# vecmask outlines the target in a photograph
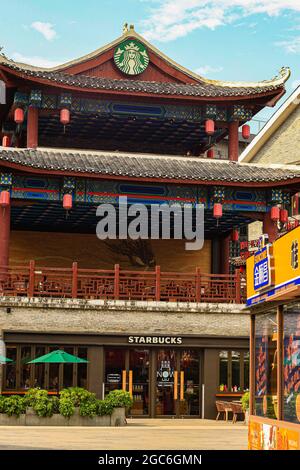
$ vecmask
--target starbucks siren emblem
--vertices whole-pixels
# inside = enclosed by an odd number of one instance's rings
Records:
[[[114,59],[115,63],[120,70],[124,73],[128,75],[137,75],[143,72],[147,67],[149,63],[149,59],[146,48],[143,44],[138,41],[132,39],[128,39],[116,47],[114,54]]]

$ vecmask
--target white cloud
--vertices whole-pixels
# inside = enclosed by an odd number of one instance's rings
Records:
[[[271,16],[276,16],[285,11],[300,12],[300,2],[297,0],[154,0],[150,13],[148,18],[141,23],[144,29],[143,35],[148,39],[152,40],[169,41],[184,36],[193,31],[200,28],[207,28],[213,30],[219,26],[228,24],[254,14],[265,14]],[[254,23],[249,26],[254,28]]]
[[[65,62],[61,61],[57,61],[49,60],[45,58],[37,56],[25,56],[17,52],[14,52],[11,56],[14,61],[32,65],[39,67],[46,68],[51,68],[61,64]]]
[[[205,65],[196,69],[195,72],[196,73],[200,75],[205,75],[213,73],[218,73],[222,71],[223,69],[224,68],[220,66],[218,67],[214,67],[209,65]]]
[[[300,36],[296,36],[289,39],[283,40],[285,41],[276,42],[275,45],[283,47],[288,53],[300,53]]]
[[[36,21],[31,24],[31,28],[35,29],[37,31],[43,35],[46,40],[50,41],[54,39],[57,35],[56,31],[54,29],[54,25],[50,23],[44,22]]]

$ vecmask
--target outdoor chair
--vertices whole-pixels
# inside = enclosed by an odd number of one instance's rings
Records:
[[[233,424],[235,424],[237,420],[238,416],[242,415],[244,418],[245,420],[245,414],[243,410],[242,405],[238,403],[231,403],[232,410],[233,414]]]
[[[225,410],[224,403],[220,401],[216,401],[217,415],[216,420],[220,420],[219,419],[222,413],[224,413],[224,418],[225,416]]]

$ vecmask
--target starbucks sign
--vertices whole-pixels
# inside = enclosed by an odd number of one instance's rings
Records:
[[[114,53],[114,60],[116,65],[124,74],[131,75],[137,75],[143,72],[147,67],[149,63],[149,58],[145,46],[141,43],[133,39],[128,39],[117,46]]]

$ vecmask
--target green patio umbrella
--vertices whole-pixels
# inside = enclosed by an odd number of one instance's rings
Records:
[[[13,362],[13,360],[0,355],[0,364],[4,364],[8,363]]]
[[[70,354],[66,352],[63,350],[56,350],[28,362],[28,364],[41,363],[88,363],[88,361],[86,360]]]

